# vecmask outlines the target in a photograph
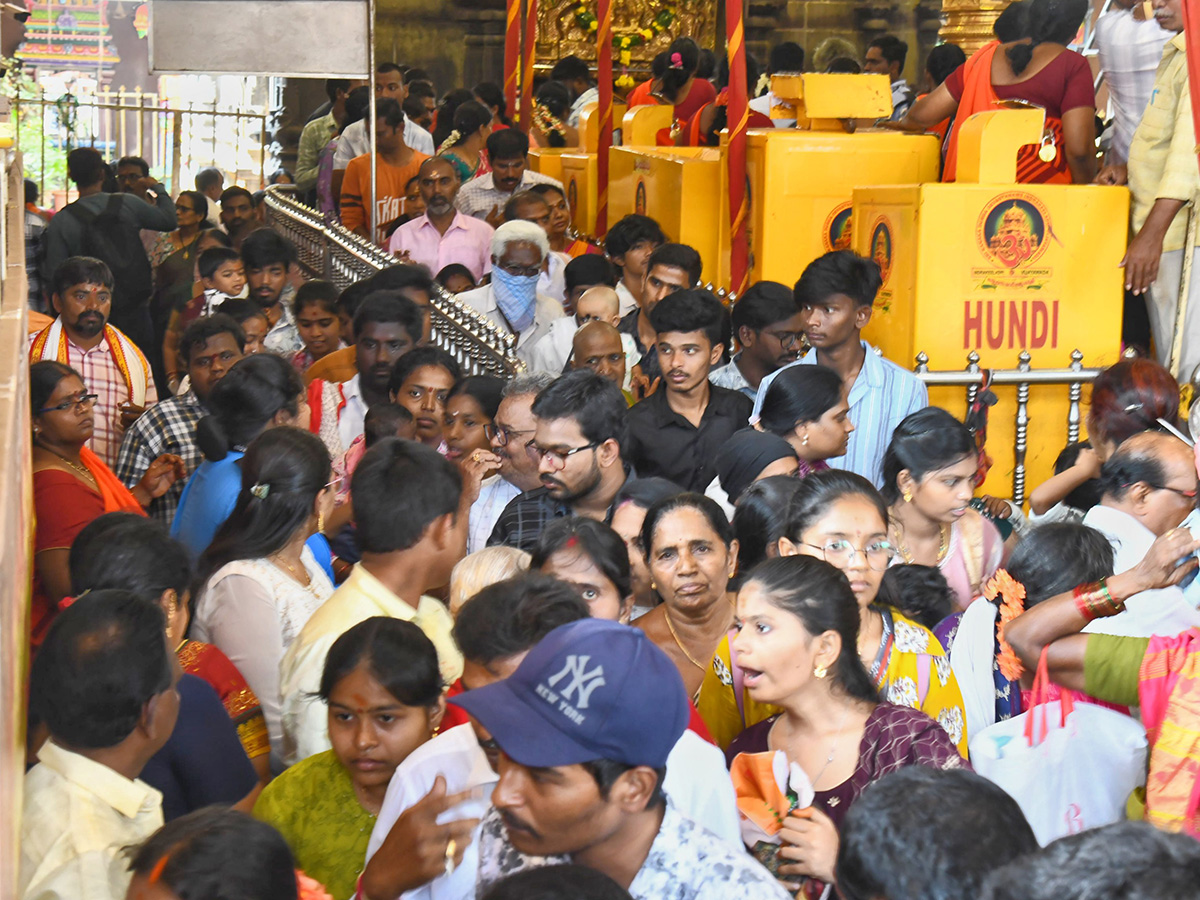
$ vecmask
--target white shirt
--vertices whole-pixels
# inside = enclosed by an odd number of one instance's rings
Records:
[[[22,900],[124,900],[131,875],[123,849],[146,841],[163,823],[161,792],[138,780],[132,780],[102,764],[58,746],[51,739],[38,752],[38,763],[24,775],[24,803],[20,824],[20,855],[16,896]]]
[[[338,432],[343,448],[349,448],[355,439],[365,431],[365,417],[367,410],[367,404],[362,394],[360,382],[361,375],[357,372],[351,380],[342,384],[342,391],[345,402],[344,406],[340,411],[338,419]]]
[[[552,323],[548,334],[535,348],[527,365],[531,371],[547,372],[556,376],[563,374],[572,355],[574,337],[579,328],[574,316],[565,315]],[[622,347],[626,356],[625,377],[622,388],[628,391],[631,385],[632,369],[640,360],[641,356],[631,335],[621,333]]]
[[[456,197],[456,207],[465,214],[483,219],[487,217],[494,208],[502,211],[504,206],[514,193],[531,187],[537,184],[553,184],[561,190],[563,186],[557,179],[538,173],[526,167],[520,183],[514,192],[499,191],[495,186],[491,172],[473,179],[462,185]]]
[[[566,253],[551,251],[547,259],[548,265],[539,276],[537,288],[539,293],[558,300],[560,304],[564,302],[566,294],[565,275],[565,268],[570,259]]]
[[[533,350],[548,333],[552,323],[564,316],[561,302],[539,292],[537,296],[533,323],[517,336],[516,355],[530,366]],[[490,322],[503,334],[512,334],[511,330],[500,311],[494,296],[492,285],[488,284],[478,288],[458,294],[455,299],[460,303],[476,312]]]
[[[772,92],[769,91],[765,94],[749,101],[749,108],[766,116],[770,117],[771,108],[775,105],[775,98]],[[796,122],[796,118],[772,118],[772,122],[776,128],[789,128],[794,126]]]
[[[467,547],[467,555],[486,548],[489,538],[501,513],[510,501],[523,491],[497,474],[483,481],[478,498],[472,505],[469,514],[469,533]]]
[[[598,103],[598,87],[590,87],[581,94],[573,103],[569,112],[567,124],[572,127],[578,128],[581,117],[581,113],[584,107],[591,103]]]
[[[1180,587],[1172,587],[1142,592],[1128,599],[1122,612],[1114,616],[1095,619],[1083,628],[1083,632],[1133,637],[1172,636],[1191,627],[1200,626],[1200,612],[1187,603]],[[1114,548],[1114,573],[1120,574],[1136,566],[1144,557],[1155,540],[1155,535],[1131,514],[1107,506],[1097,505],[1084,516],[1083,523],[1103,533]]]
[[[1113,134],[1109,157],[1113,163],[1127,163],[1131,140],[1151,97],[1154,87],[1156,69],[1162,59],[1164,46],[1174,35],[1163,28],[1152,18],[1141,22],[1134,18],[1133,10],[1112,6],[1096,23],[1096,45],[1109,94],[1113,117]]]
[[[370,152],[370,136],[366,119],[362,119],[346,127],[340,136],[334,157],[333,170],[344,170],[353,158]],[[407,147],[430,156],[435,154],[432,137],[429,132],[405,116],[403,139]]]
[[[374,855],[401,814],[427,794],[439,774],[445,778],[447,795],[479,787],[481,796],[443,813],[439,820],[443,823],[463,818],[481,817],[490,806],[490,794],[499,777],[492,771],[470,724],[453,727],[417,748],[395,769],[368,845],[366,860]],[[663,789],[677,810],[738,850],[743,849],[735,795],[721,750],[689,731],[684,732],[669,755]],[[402,900],[468,900],[475,896],[479,835],[477,826],[461,864],[448,876],[440,876],[425,886],[401,895]]]
[[[626,285],[623,280],[618,281],[616,289],[619,300],[619,315],[623,318],[633,311],[639,308],[638,301]]]

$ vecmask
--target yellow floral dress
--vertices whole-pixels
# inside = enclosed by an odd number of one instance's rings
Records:
[[[947,654],[938,640],[930,630],[905,616],[893,607],[877,605],[876,609],[883,614],[884,632],[870,672],[883,700],[896,705],[921,710],[943,727],[963,757],[967,757],[967,738],[963,700]],[[696,706],[715,741],[724,749],[746,728],[780,712],[778,707],[754,701],[744,687],[740,705],[734,691],[734,679],[728,635],[721,642],[705,675]]]

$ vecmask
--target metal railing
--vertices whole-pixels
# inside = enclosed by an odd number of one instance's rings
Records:
[[[143,157],[173,195],[183,188],[180,173],[193,174],[203,167],[214,166],[227,173],[227,183],[245,183],[256,173],[260,183],[265,182],[266,159],[269,153],[268,126],[269,111],[221,108],[217,102],[174,106],[157,94],[121,88],[79,96],[68,93],[53,99],[41,88],[22,87],[14,98],[14,121],[18,122],[17,141],[30,170],[37,170],[40,190],[69,190],[64,165],[54,159],[79,146],[97,147],[108,160],[130,155]],[[48,180],[51,170],[58,176]]]
[[[965,370],[932,371],[928,368],[929,358],[923,351],[917,355],[915,373],[927,386],[964,386],[968,411],[976,399],[980,387],[990,380],[990,385],[1016,385],[1014,457],[1011,500],[1018,506],[1024,505],[1026,489],[1026,458],[1028,446],[1028,408],[1031,385],[1068,385],[1069,406],[1066,422],[1067,443],[1077,443],[1080,437],[1082,392],[1084,384],[1090,383],[1103,370],[1095,368],[1083,368],[1083,353],[1077,349],[1072,354],[1069,368],[1032,369],[1032,355],[1026,350],[1020,351],[1017,369],[982,369],[979,364],[979,354],[973,350],[968,356]]]
[[[298,202],[288,195],[284,186],[271,186],[265,199],[267,224],[296,245],[301,266],[308,275],[332,282],[339,290],[397,264],[398,260],[388,252],[337,224],[326,223],[321,213]],[[465,372],[509,378],[525,369],[524,363],[516,356],[514,335],[502,332],[473,310],[464,306],[435,282],[432,300],[432,342],[453,356]]]

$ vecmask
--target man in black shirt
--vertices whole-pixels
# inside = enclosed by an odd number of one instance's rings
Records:
[[[684,244],[666,243],[656,248],[650,256],[639,300],[639,309],[626,315],[618,325],[618,330],[632,336],[638,350],[642,355],[638,364],[642,378],[636,379],[632,389],[637,398],[648,396],[656,390],[662,374],[656,347],[656,333],[650,318],[653,309],[665,297],[681,289],[694,287],[700,279],[702,268],[701,257],[694,248]]]
[[[576,515],[611,522],[613,502],[630,474],[622,453],[628,438],[628,408],[619,386],[590,370],[581,369],[562,376],[538,394],[531,409],[535,420],[535,437],[525,446],[537,463],[542,486],[516,496],[503,510],[488,542],[532,551],[544,526],[554,518]]]
[[[746,426],[753,404],[744,394],[710,384],[708,378],[711,367],[721,358],[724,308],[710,292],[690,288],[672,293],[655,306],[650,318],[656,333],[657,354],[663,370],[662,387],[630,409],[627,457],[642,477],[662,476],[691,491],[704,491],[715,475],[714,461],[720,448],[734,432]]]

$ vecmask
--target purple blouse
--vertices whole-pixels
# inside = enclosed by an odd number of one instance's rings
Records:
[[[860,745],[858,765],[850,778],[832,789],[816,792],[814,803],[828,815],[839,829],[847,810],[868,785],[890,773],[909,766],[922,766],[941,769],[970,768],[944,729],[926,714],[918,710],[881,702],[875,708],[867,720]],[[778,716],[773,716],[748,728],[732,741],[725,753],[729,764],[738,753],[768,752],[768,734]]]

